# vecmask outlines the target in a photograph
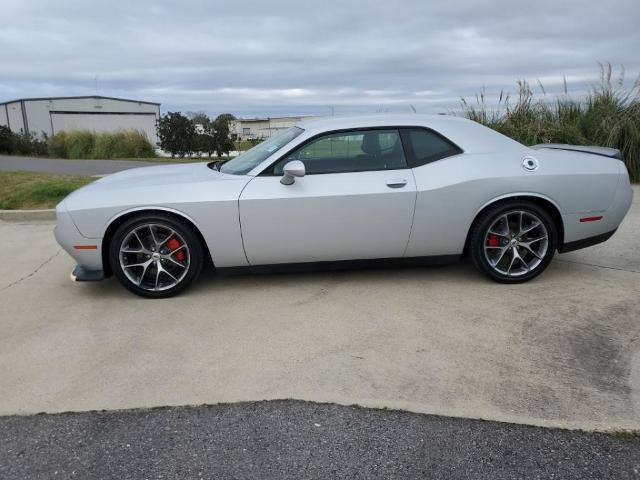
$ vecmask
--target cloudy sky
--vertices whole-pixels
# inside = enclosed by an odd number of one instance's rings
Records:
[[[203,111],[212,114],[228,111],[243,116],[277,114],[320,114],[387,111],[410,111],[410,105],[422,113],[456,110],[460,96],[471,96],[484,87],[491,97],[503,89],[514,91],[516,78],[543,82],[549,91],[558,90],[565,75],[573,92],[579,92],[598,77],[598,62],[610,62],[615,66],[624,65],[630,83],[640,72],[640,0],[539,0],[535,2],[492,0],[426,0],[256,1],[71,0],[0,0],[0,101],[22,97],[80,95],[98,94],[161,102],[163,111]]]

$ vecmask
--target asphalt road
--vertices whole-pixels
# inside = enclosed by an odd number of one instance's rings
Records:
[[[415,412],[547,426],[601,430],[640,428],[640,194],[636,189],[636,202],[619,232],[603,245],[556,257],[548,270],[534,281],[520,285],[500,285],[485,279],[466,263],[446,267],[225,277],[208,274],[182,296],[162,301],[144,300],[129,294],[113,280],[91,284],[75,284],[68,281],[73,262],[54,242],[51,224],[0,223],[2,246],[0,269],[0,415],[203,404],[285,398],[410,410]]]
[[[516,479],[640,479],[640,438],[531,427],[500,423],[294,401],[274,401],[200,407],[33,416],[0,418],[0,476],[3,480],[59,478],[105,479],[241,479],[245,478],[286,479],[372,479]]]
[[[129,160],[72,160],[0,155],[0,171],[27,171],[74,175],[102,175],[109,174],[128,169],[156,165],[166,165],[166,162],[131,161]]]

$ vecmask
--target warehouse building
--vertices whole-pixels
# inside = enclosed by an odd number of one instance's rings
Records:
[[[311,116],[286,116],[284,117],[239,118],[230,122],[230,133],[234,139],[242,140],[261,139],[269,138],[280,131],[296,125],[306,119],[314,118]]]
[[[156,120],[160,117],[160,104],[149,102],[100,96],[81,96],[75,97],[27,98],[0,103],[0,125],[6,126],[15,133],[28,132],[38,136],[46,135],[51,136],[63,130],[89,130],[99,132],[110,132],[127,129],[136,129],[145,133],[152,144],[157,144]]]

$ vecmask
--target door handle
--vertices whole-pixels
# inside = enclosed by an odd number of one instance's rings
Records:
[[[401,188],[407,185],[407,180],[403,179],[393,179],[395,180],[390,180],[386,182],[386,185],[390,188]]]

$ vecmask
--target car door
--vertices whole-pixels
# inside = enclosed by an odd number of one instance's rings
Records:
[[[248,261],[251,265],[401,257],[405,252],[412,224],[416,195],[416,186],[412,171],[408,168],[399,132],[395,129],[370,129],[327,133],[309,140],[249,182],[240,196],[239,207],[243,242]],[[298,159],[304,163],[306,174],[290,185],[280,183],[285,163]]]

